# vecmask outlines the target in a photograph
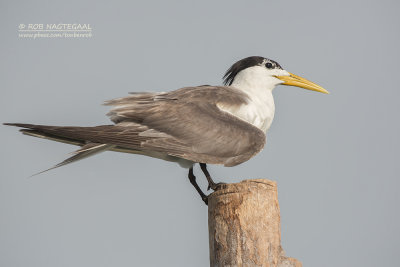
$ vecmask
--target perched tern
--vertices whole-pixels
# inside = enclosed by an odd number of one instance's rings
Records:
[[[326,90],[320,86],[285,70],[275,61],[260,56],[252,56],[240,60],[231,66],[224,76],[224,86],[211,86],[207,85],[181,88],[173,91],[156,93],[147,92],[141,93],[132,93],[128,96],[107,101],[105,105],[113,106],[108,115],[114,124],[89,127],[63,126],[52,126],[17,123],[4,123],[8,125],[22,127],[21,132],[27,135],[80,146],[71,157],[47,170],[53,169],[105,151],[116,151],[143,155],[178,163],[183,167],[189,169],[189,179],[207,205],[207,196],[200,188],[193,173],[193,166],[198,162],[208,181],[208,188],[216,190],[218,186],[212,179],[205,164],[219,164],[229,167],[238,165],[248,160],[262,150],[266,142],[266,134],[274,118],[275,108],[272,92],[277,85],[286,85],[299,87],[327,94]]]

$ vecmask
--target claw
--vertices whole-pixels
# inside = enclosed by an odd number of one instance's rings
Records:
[[[215,183],[211,185],[208,186],[208,190],[210,188],[215,191],[219,189],[221,185],[227,184],[222,182],[221,182],[219,183]]]

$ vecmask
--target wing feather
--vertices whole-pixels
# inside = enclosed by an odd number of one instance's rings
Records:
[[[265,143],[265,135],[262,131],[250,124],[218,108],[217,104],[236,106],[247,104],[248,96],[234,87],[225,87],[201,86],[183,88],[167,93],[154,93],[136,94],[106,102],[106,105],[115,106],[108,114],[112,120],[119,125],[125,123],[136,123],[150,128],[138,135],[143,136],[154,137],[158,136],[161,138],[151,138],[142,143],[143,149],[157,149],[172,155],[197,162],[234,165],[238,164],[249,159],[261,150]]]

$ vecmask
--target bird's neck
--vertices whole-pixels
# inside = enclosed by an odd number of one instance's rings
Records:
[[[231,110],[230,113],[252,124],[260,129],[266,133],[269,128],[273,120],[275,111],[274,99],[273,98],[272,91],[275,85],[272,86],[270,81],[253,81],[250,79],[235,79],[231,86],[232,86],[242,91],[248,95],[249,99],[248,103],[235,110]]]

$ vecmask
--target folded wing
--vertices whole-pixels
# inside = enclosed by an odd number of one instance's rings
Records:
[[[199,87],[189,87],[166,93],[136,93],[126,97],[109,101],[105,104],[115,106],[108,114],[113,122],[118,126],[134,124],[147,128],[138,135],[149,139],[141,143],[142,148],[164,152],[170,155],[190,160],[196,162],[200,162],[230,166],[236,165],[249,159],[261,150],[265,143],[265,134],[256,127],[230,114],[219,109],[217,105],[223,105],[238,106],[247,104],[247,95],[232,87],[201,86]]]

